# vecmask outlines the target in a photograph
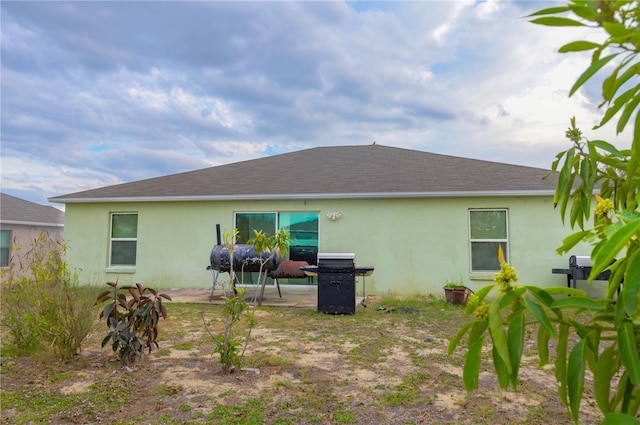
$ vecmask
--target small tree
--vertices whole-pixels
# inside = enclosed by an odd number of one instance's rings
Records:
[[[255,304],[251,308],[244,298],[245,290],[240,287],[232,297],[223,296],[224,305],[222,309],[224,326],[222,334],[214,335],[210,332],[203,317],[203,322],[208,333],[213,339],[215,345],[214,352],[220,355],[220,360],[224,372],[229,373],[240,367],[254,326],[256,322],[255,315]],[[259,306],[262,300],[264,286],[266,282],[266,275],[262,272],[265,265],[280,253],[286,253],[291,239],[285,230],[278,230],[271,238],[261,231],[254,230],[254,238],[248,240],[248,244],[253,245],[253,249],[257,253],[260,264],[258,275],[258,286],[262,289],[258,300]],[[233,255],[235,241],[239,231],[234,228],[233,233],[225,233],[224,238],[230,257],[230,283],[232,286],[235,278]],[[244,315],[249,326],[242,350],[240,351],[241,342],[236,337],[235,328]],[[270,253],[267,257],[263,257],[262,253]]]
[[[260,266],[258,274],[258,285],[261,289],[258,299],[258,305],[261,305],[266,283],[266,273],[263,273],[264,266],[273,259],[278,256],[285,256],[289,250],[289,244],[293,241],[286,230],[282,229],[277,229],[273,236],[266,235],[263,231],[254,230],[254,238],[249,239],[247,242],[252,245],[258,256],[260,262]],[[269,253],[268,258],[263,258],[263,253]]]
[[[466,311],[474,314],[474,320],[464,326],[449,345],[450,353],[458,345],[465,334],[469,334],[463,377],[467,390],[477,388],[481,348],[488,333],[492,344],[493,362],[501,387],[517,386],[527,316],[533,317],[538,328],[538,350],[541,365],[550,362],[549,341],[556,338],[555,376],[559,384],[559,399],[568,407],[575,422],[579,420],[580,403],[583,397],[585,369],[589,368],[594,377],[594,394],[597,405],[604,415],[604,424],[640,424],[637,418],[640,404],[640,194],[640,85],[636,82],[640,71],[637,55],[640,50],[640,5],[637,0],[593,1],[573,0],[567,6],[545,9],[533,14],[533,23],[549,26],[587,26],[603,29],[607,35],[605,42],[575,41],[560,48],[560,53],[592,51],[591,63],[570,90],[570,96],[607,65],[612,70],[602,83],[604,115],[596,130],[618,116],[617,132],[621,133],[630,121],[635,121],[631,149],[619,150],[605,140],[587,140],[577,126],[574,117],[565,135],[573,145],[557,155],[551,169],[559,172],[554,202],[559,208],[563,222],[568,211],[570,226],[578,231],[565,239],[557,253],[564,254],[583,241],[593,245],[591,280],[605,270],[612,271],[605,298],[595,300],[585,297],[583,292],[568,288],[543,288],[516,284],[515,270],[501,259],[501,269],[493,284],[482,289],[472,296]],[[592,202],[595,190],[599,190],[592,226],[588,227],[591,216]],[[490,302],[487,296],[493,289],[498,291]],[[576,15],[571,18],[556,15],[565,13]],[[553,297],[567,294],[572,297]]]

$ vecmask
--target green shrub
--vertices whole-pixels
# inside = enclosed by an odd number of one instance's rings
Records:
[[[163,304],[162,299],[171,301],[171,297],[166,294],[160,294],[154,289],[145,287],[139,283],[134,286],[119,286],[117,282],[108,282],[109,289],[99,294],[96,300],[96,304],[101,304],[108,301],[99,317],[106,320],[107,326],[110,330],[102,342],[102,347],[111,342],[113,352],[118,351],[120,359],[126,364],[141,363],[145,350],[151,353],[154,349],[159,347],[158,341],[158,324],[160,317],[167,318],[166,308]]]
[[[2,286],[2,324],[6,326],[11,337],[9,344],[16,346],[18,354],[31,354],[37,352],[47,355],[51,354],[63,360],[74,357],[92,327],[95,311],[93,303],[97,289],[93,286],[80,286],[77,274],[71,273],[63,259],[66,248],[64,244],[52,238],[46,233],[41,232],[24,255],[20,270],[14,270],[7,274]]]

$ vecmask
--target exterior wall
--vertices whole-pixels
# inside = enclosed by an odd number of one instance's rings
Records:
[[[442,287],[447,280],[461,280],[475,291],[493,280],[493,275],[470,275],[468,208],[507,208],[509,220],[509,245],[510,263],[515,266],[520,283],[547,286],[566,285],[566,276],[551,274],[551,268],[568,268],[568,256],[559,256],[554,251],[571,231],[562,225],[558,212],[554,210],[551,197],[500,198],[397,199],[375,200],[356,199],[342,200],[322,200],[201,202],[72,204],[66,205],[65,234],[68,247],[67,261],[80,272],[81,279],[88,283],[102,283],[118,279],[125,284],[138,282],[158,288],[210,288],[212,275],[206,270],[211,249],[216,242],[216,223],[220,224],[223,232],[233,229],[234,212],[294,211],[314,211],[319,213],[319,252],[355,252],[357,265],[376,267],[374,274],[366,279],[366,294],[443,294]],[[134,269],[108,268],[109,224],[110,212],[138,212],[137,264]],[[330,212],[341,212],[341,218],[333,222],[325,216]],[[591,251],[584,246],[576,254],[587,254]]]
[[[0,226],[2,230],[11,230],[11,238],[9,256],[9,266],[1,268],[3,277],[10,273],[17,278],[29,276],[30,272],[26,265],[26,257],[34,242],[42,232],[46,233],[52,240],[63,241],[63,227],[36,226],[17,224],[8,224],[4,223]]]

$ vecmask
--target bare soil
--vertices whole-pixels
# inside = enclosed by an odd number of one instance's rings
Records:
[[[467,319],[461,308],[433,298],[412,301],[410,308],[376,297],[368,297],[365,307],[359,306],[354,315],[327,315],[310,308],[258,308],[255,313],[258,323],[252,332],[245,356],[244,368],[228,375],[223,372],[204,322],[213,334],[222,331],[221,306],[203,303],[168,303],[169,318],[161,322],[161,348],[149,355],[141,365],[131,368],[123,366],[108,347],[101,349],[100,342],[106,333],[105,324],[97,322],[82,351],[74,360],[65,363],[37,356],[2,357],[2,369],[0,422],[7,424],[30,423],[75,424],[209,423],[214,424],[489,424],[573,424],[565,407],[559,403],[552,366],[538,368],[535,353],[535,333],[528,336],[518,392],[500,390],[487,351],[478,391],[467,393],[462,384],[463,347],[448,357],[447,350],[449,340]],[[587,396],[582,407],[581,424],[598,424],[601,417],[588,393],[590,382],[587,377]]]

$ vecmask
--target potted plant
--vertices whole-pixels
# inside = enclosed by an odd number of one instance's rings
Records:
[[[446,301],[455,305],[466,305],[469,295],[474,292],[465,286],[460,277],[460,280],[455,282],[451,281],[447,281],[444,286],[445,295]]]

